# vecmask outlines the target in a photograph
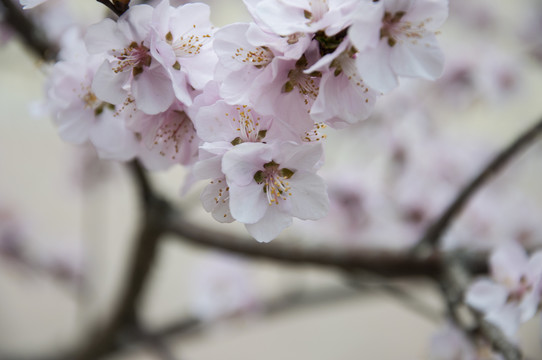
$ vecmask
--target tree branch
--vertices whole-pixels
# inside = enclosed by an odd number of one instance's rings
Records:
[[[481,188],[523,150],[535,141],[542,132],[542,118],[522,134],[509,145],[494,157],[494,159],[485,166],[478,175],[461,190],[453,201],[445,210],[435,223],[429,227],[416,247],[412,250],[417,254],[429,253],[431,248],[435,247],[442,236],[470,199]]]
[[[436,253],[429,257],[423,258],[412,257],[409,252],[388,252],[365,250],[357,250],[335,247],[331,248],[309,249],[298,246],[286,245],[278,241],[266,244],[259,243],[252,239],[232,235],[222,232],[216,232],[196,225],[184,219],[173,211],[168,218],[165,231],[171,235],[179,236],[180,240],[197,246],[207,246],[242,255],[286,263],[292,265],[313,265],[331,267],[341,270],[365,270],[385,277],[403,277],[422,276],[432,278],[436,278],[440,275],[443,255]],[[478,254],[464,254],[464,260],[471,272],[476,274],[487,273],[486,256]]]
[[[137,325],[137,310],[140,304],[141,298],[156,256],[158,244],[165,227],[164,216],[169,210],[169,205],[155,195],[145,174],[138,162],[131,162],[130,166],[141,195],[142,223],[138,236],[134,251],[129,264],[127,281],[125,282],[118,302],[111,318],[106,326],[97,330],[96,335],[89,337],[93,339],[77,358],[81,360],[95,360],[107,352],[114,344],[118,335],[124,327]]]
[[[3,9],[5,13],[5,17],[4,19],[20,37],[25,45],[38,57],[46,61],[51,61],[57,58],[58,51],[58,46],[50,42],[46,37],[45,32],[37,28],[33,21],[24,13],[19,3],[15,3],[11,0],[0,0],[0,9]]]

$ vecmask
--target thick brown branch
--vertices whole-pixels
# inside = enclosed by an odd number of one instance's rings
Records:
[[[507,165],[513,158],[517,156],[527,147],[536,140],[538,136],[542,133],[542,119],[541,119],[516,139],[507,147],[497,154],[494,159],[485,166],[478,175],[461,190],[451,204],[445,210],[435,223],[430,226],[414,250],[419,253],[424,252],[437,244],[442,236],[473,195],[484,186],[487,182]]]
[[[5,14],[4,19],[11,27],[22,39],[24,43],[35,55],[43,60],[48,61],[54,60],[57,56],[58,52],[58,47],[47,39],[44,32],[36,26],[24,12],[19,3],[16,3],[11,0],[0,0],[1,5],[0,8]]]
[[[159,240],[165,227],[163,220],[168,212],[169,206],[154,194],[145,174],[138,163],[132,163],[130,167],[137,181],[138,189],[141,194],[143,212],[142,217],[142,223],[135,246],[134,252],[130,259],[127,278],[112,316],[104,328],[100,328],[90,339],[93,339],[79,356],[79,360],[96,360],[114,346],[116,338],[125,327],[137,324],[137,310],[140,304],[141,296],[143,292],[155,259]]]
[[[195,245],[211,247],[255,258],[260,258],[295,265],[314,265],[332,267],[342,270],[364,270],[384,276],[391,277],[406,277],[419,276],[436,278],[440,274],[442,258],[441,254],[435,254],[426,258],[417,258],[406,252],[387,252],[364,250],[355,250],[339,247],[313,249],[284,244],[277,241],[267,244],[261,244],[252,239],[216,232],[196,225],[173,213],[168,220],[166,230],[169,234],[179,236],[181,240]],[[482,256],[464,254],[465,261],[471,273],[487,273],[486,258]]]

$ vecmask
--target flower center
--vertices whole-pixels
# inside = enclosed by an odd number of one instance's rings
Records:
[[[260,129],[260,117],[258,116],[254,117],[254,113],[247,105],[243,105],[236,107],[237,117],[235,114],[231,117],[232,125],[239,134],[231,143],[237,145],[246,142],[259,142],[266,136],[267,130],[265,129]],[[230,116],[230,113],[225,113],[226,118]]]
[[[295,171],[285,168],[280,168],[280,165],[272,161],[263,165],[264,170],[257,171],[254,175],[254,180],[259,184],[263,184],[263,192],[267,194],[268,205],[276,204],[278,205],[280,200],[287,200],[287,196],[291,196],[289,182],[286,181],[294,175]]]
[[[156,131],[153,140],[153,145],[158,146],[159,144],[162,148],[160,152],[161,156],[169,156],[174,161],[179,154],[181,145],[185,142],[191,143],[194,139],[195,130],[191,121],[185,112],[180,111],[173,111],[171,115],[166,118],[159,126]]]
[[[176,57],[191,57],[196,55],[200,53],[202,48],[205,44],[211,37],[209,34],[204,34],[200,35],[196,34],[190,34],[190,30],[179,37],[178,39],[174,40],[172,33],[168,32],[165,37],[167,43],[171,45]],[[193,25],[194,30],[197,25]]]
[[[252,50],[246,50],[243,48],[237,48],[234,55],[231,57],[243,63],[251,64],[259,68],[264,67],[269,64],[273,60],[274,56],[273,52],[265,46],[260,46],[262,47],[257,47]]]
[[[112,70],[116,73],[122,72],[126,70],[132,70],[134,76],[139,74],[143,71],[143,67],[149,67],[152,61],[149,48],[143,45],[143,43],[139,44],[134,41],[118,55],[114,54],[118,51],[114,50],[112,51],[117,59],[117,66]]]
[[[321,73],[317,71],[307,75],[304,71],[309,65],[304,54],[295,64],[295,68],[289,71],[288,76],[288,81],[284,85],[281,92],[288,93],[297,88],[299,92],[305,99],[305,104],[309,104],[309,99],[315,100],[319,92],[319,78],[321,77]]]

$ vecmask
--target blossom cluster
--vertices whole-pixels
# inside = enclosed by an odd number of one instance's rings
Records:
[[[122,161],[137,158],[152,171],[180,164],[190,167],[194,179],[210,181],[201,196],[203,207],[219,222],[240,221],[257,241],[266,242],[273,239],[296,218],[315,221],[325,216],[329,206],[326,184],[317,172],[323,163],[323,128],[343,128],[367,119],[371,114],[378,98],[397,87],[401,77],[435,79],[442,74],[444,57],[436,42],[436,32],[448,15],[448,0],[315,0],[311,1],[243,0],[253,20],[248,23],[235,23],[216,29],[209,20],[210,10],[206,4],[194,3],[173,7],[168,0],[163,0],[154,7],[145,4],[133,6],[116,20],[106,19],[89,27],[83,35],[76,31],[65,33],[60,61],[52,69],[47,88],[48,103],[62,139],[74,143],[92,142],[100,157]],[[42,1],[24,1],[27,6],[36,5]]]

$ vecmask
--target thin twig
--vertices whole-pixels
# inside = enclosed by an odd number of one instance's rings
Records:
[[[542,132],[542,118],[517,138],[507,147],[497,154],[494,159],[485,166],[478,175],[461,190],[451,204],[445,210],[435,223],[429,227],[418,244],[413,250],[416,254],[430,253],[431,248],[435,247],[452,222],[459,214],[473,195],[480,189],[494,176],[500,171],[523,150],[535,141]]]

